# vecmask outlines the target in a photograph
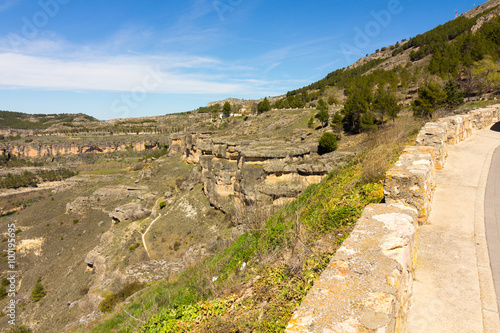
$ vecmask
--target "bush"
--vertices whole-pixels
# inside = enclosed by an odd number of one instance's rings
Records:
[[[115,305],[123,301],[127,298],[143,288],[145,286],[141,283],[137,282],[132,283],[127,285],[118,292],[107,295],[104,300],[100,303],[99,307],[99,311],[104,312],[111,312]]]
[[[162,209],[166,207],[166,202],[165,201],[161,201],[159,204],[160,209]]]
[[[308,122],[308,128],[313,128],[314,124],[314,118],[312,115]]]
[[[80,221],[78,219],[74,219],[73,222],[73,224],[76,224]]]
[[[323,134],[319,140],[318,151],[319,154],[323,154],[335,151],[338,147],[337,136],[331,132],[327,132]]]
[[[9,333],[32,333],[32,331],[29,327],[22,325],[18,326],[12,326],[8,332]]]
[[[43,298],[46,294],[46,292],[45,292],[42,284],[41,283],[41,278],[39,278],[32,291],[30,299],[34,301],[35,302],[37,302]]]

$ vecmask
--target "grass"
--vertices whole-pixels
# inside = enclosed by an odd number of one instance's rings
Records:
[[[296,200],[284,207],[270,218],[262,227],[243,235],[219,254],[209,258],[177,276],[161,282],[134,296],[128,304],[124,305],[113,314],[106,315],[101,323],[92,328],[92,332],[110,331],[125,332],[140,329],[145,332],[187,332],[234,331],[279,332],[283,331],[294,310],[325,267],[337,248],[349,233],[365,205],[381,201],[383,196],[381,183],[360,183],[363,170],[362,160],[358,158],[334,171],[319,184],[311,186]],[[316,242],[328,234],[331,244],[322,251],[312,250]],[[252,297],[236,297],[248,290],[252,290]]]
[[[82,172],[82,174],[93,175],[99,175],[116,174],[120,174],[125,173],[128,171],[125,169],[117,168],[113,168],[111,169],[105,169],[97,170]]]

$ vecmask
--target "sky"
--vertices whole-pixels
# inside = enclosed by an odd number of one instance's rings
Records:
[[[485,2],[464,0],[364,0],[356,1],[320,0],[23,0],[0,0],[0,109],[29,113],[84,113],[102,120],[120,118],[162,115],[193,110],[210,102],[228,97],[250,99],[280,95],[319,80],[336,69],[345,67],[380,48],[414,36],[453,19],[457,10],[459,14]]]

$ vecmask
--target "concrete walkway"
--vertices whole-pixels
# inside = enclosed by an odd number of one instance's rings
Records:
[[[456,145],[448,145],[448,158],[443,170],[437,171],[437,185],[428,224],[420,227],[417,234],[418,260],[408,320],[408,333],[431,332],[500,332],[500,323],[485,234],[484,207],[485,190],[493,154],[495,150],[500,144],[500,133],[489,130],[475,131],[469,139]]]

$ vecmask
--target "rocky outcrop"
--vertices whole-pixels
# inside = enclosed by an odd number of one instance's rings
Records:
[[[128,204],[117,207],[113,212],[109,213],[109,216],[117,223],[125,221],[133,221],[143,219],[150,215],[152,211],[144,207],[140,204],[133,202]]]
[[[335,167],[343,163],[354,155],[350,153],[340,153],[336,152],[321,156],[317,155],[317,145],[307,145],[291,146],[290,143],[278,142],[241,141],[230,138],[214,138],[208,133],[190,134],[172,136],[170,140],[170,154],[182,153],[185,161],[189,163],[202,165],[201,180],[204,185],[204,190],[212,205],[226,212],[242,214],[246,207],[254,205],[272,207],[280,206],[293,200],[310,185],[318,183]]]
[[[4,143],[0,144],[0,152],[9,153],[21,158],[32,158],[47,157],[65,155],[74,155],[88,153],[112,153],[118,151],[122,151],[131,150],[136,152],[157,149],[160,147],[160,143],[156,141],[141,141],[136,143],[126,142],[107,142],[88,144],[90,143],[56,143],[52,144],[40,143],[41,144],[33,143],[20,144],[12,143]]]

